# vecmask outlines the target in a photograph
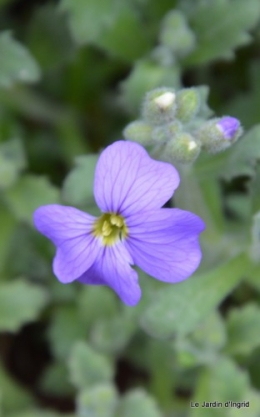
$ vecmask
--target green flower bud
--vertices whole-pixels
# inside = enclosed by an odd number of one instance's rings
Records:
[[[175,120],[175,121],[165,125],[166,126],[162,126],[154,127],[154,128],[152,132],[152,136],[154,143],[158,144],[162,144],[167,142],[173,138],[182,131],[182,124],[177,120]]]
[[[153,127],[148,124],[144,122],[141,120],[137,120],[127,125],[123,132],[123,135],[125,139],[136,142],[144,146],[148,146],[152,144],[153,144],[152,133]]]
[[[216,153],[222,151],[226,149],[236,142],[241,135],[243,131],[239,121],[233,117],[225,116],[221,118],[215,118],[208,121],[204,124],[196,134],[196,136],[201,142],[203,148],[210,153]]]
[[[151,91],[146,96],[143,103],[142,114],[143,119],[149,123],[153,125],[162,125],[170,122],[174,120],[176,111],[176,95],[173,89],[167,88],[162,87]]]
[[[190,163],[194,162],[199,155],[200,154],[201,146],[199,142],[195,140],[193,136],[186,132],[178,134],[175,138],[172,138],[165,146],[162,152],[162,159],[168,162],[174,163],[175,162],[186,163]]]
[[[183,122],[187,122],[191,120],[197,113],[200,107],[200,102],[201,102],[199,93],[198,92],[195,88],[187,88],[179,91],[176,95],[176,102],[177,108],[176,113],[176,117]]]

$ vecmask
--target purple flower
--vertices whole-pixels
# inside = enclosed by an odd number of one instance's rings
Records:
[[[143,147],[136,143],[125,141],[118,141],[106,148],[101,154],[96,167],[94,186],[95,199],[102,213],[98,219],[73,207],[57,205],[49,205],[38,208],[34,214],[35,227],[58,247],[53,264],[53,272],[62,283],[69,283],[76,280],[84,284],[108,285],[115,291],[125,304],[132,306],[139,302],[141,295],[137,272],[130,266],[136,264],[151,276],[168,283],[176,283],[189,277],[200,264],[201,252],[198,240],[199,233],[204,230],[204,223],[197,215],[176,208],[160,208],[168,201],[179,184],[179,174],[172,165],[151,159]]]
[[[217,124],[218,127],[221,131],[226,139],[232,139],[235,135],[240,127],[240,123],[239,120],[233,117],[229,116],[225,116],[221,118]]]

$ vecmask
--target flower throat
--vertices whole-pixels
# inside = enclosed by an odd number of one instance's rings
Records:
[[[127,236],[128,232],[127,226],[126,226],[124,218],[120,215],[113,213],[104,213],[101,217],[96,220],[94,224],[93,231],[94,236],[98,237],[102,237],[103,243],[104,245],[109,246],[113,245],[118,239],[122,240]]]

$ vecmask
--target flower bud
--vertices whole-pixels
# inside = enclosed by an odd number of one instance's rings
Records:
[[[189,163],[194,162],[197,157],[199,156],[201,147],[200,143],[197,142],[193,136],[186,132],[178,134],[175,138],[172,138],[165,146],[162,153],[162,157],[165,161],[175,163],[173,162]]]
[[[146,123],[141,120],[137,120],[127,125],[123,132],[123,135],[125,139],[136,142],[144,146],[147,146],[152,144],[153,143],[152,134],[152,126]]]
[[[211,153],[216,153],[222,151],[226,149],[236,142],[241,135],[243,131],[241,126],[239,120],[233,117],[225,116],[221,118],[216,118],[209,121],[205,123],[197,133],[196,135],[201,142],[204,149]]]
[[[176,104],[177,108],[176,113],[176,117],[183,122],[187,122],[193,118],[197,113],[200,107],[200,96],[196,89],[194,88],[187,88],[179,91],[176,96]]]
[[[174,120],[176,111],[176,95],[173,89],[163,87],[153,90],[147,94],[144,100],[142,111],[142,117],[149,123],[153,125],[162,125],[170,122]]]
[[[180,133],[182,129],[182,124],[177,120],[163,126],[154,127],[152,134],[153,142],[157,144],[162,144],[166,143]]]

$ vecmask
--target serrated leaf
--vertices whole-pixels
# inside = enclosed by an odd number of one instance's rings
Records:
[[[62,198],[64,202],[73,205],[80,207],[95,204],[93,192],[94,176],[96,164],[97,164],[98,156],[93,154],[91,155],[81,156],[76,158],[76,166],[68,175],[65,180],[63,184],[62,191]]]
[[[255,26],[260,16],[260,4],[258,0],[249,0],[246,2],[243,0],[216,0],[213,2],[201,1],[196,3],[193,9],[193,14],[190,19],[190,25],[196,35],[197,41],[197,47],[189,56],[186,62],[188,65],[201,64],[220,58],[229,59],[233,57],[235,49],[248,43],[252,40],[248,32]]]
[[[5,193],[5,200],[10,210],[15,216],[19,220],[32,224],[32,216],[35,209],[43,205],[48,204],[54,204],[59,202],[59,192],[57,188],[50,183],[45,177],[41,177],[32,175],[24,175],[13,187],[8,189]]]
[[[88,0],[87,2],[84,0],[62,0],[60,6],[60,10],[68,13],[71,32],[76,42],[80,44],[90,43],[98,39],[106,29],[112,27],[124,4],[124,3],[117,0],[113,0],[109,2],[106,0]]]
[[[1,331],[16,331],[23,325],[28,322],[35,320],[48,301],[48,297],[44,289],[37,285],[25,281],[25,280],[20,279],[13,282],[0,284],[0,327]]]
[[[225,161],[225,165],[222,168],[221,176],[228,180],[232,179],[239,176],[254,176],[256,163],[260,158],[260,125],[257,125],[252,128],[240,139],[238,143],[234,145],[230,151],[229,150],[228,156]]]
[[[12,35],[7,31],[0,33],[0,54],[1,58],[0,73],[0,87],[9,87],[17,81],[28,82],[35,82],[39,80],[40,76],[40,69],[38,65],[27,49],[20,43],[12,38]]]
[[[141,321],[141,325],[148,333],[158,337],[166,338],[177,334],[183,335],[192,331],[208,316],[242,279],[244,274],[250,268],[250,262],[245,255],[239,255],[233,259],[209,272],[204,273],[200,275],[197,274],[189,279],[178,284],[168,286],[157,292],[156,296],[144,311]]]
[[[121,401],[117,415],[117,417],[130,417],[134,416],[139,417],[161,417],[162,415],[157,405],[155,400],[143,390],[139,389],[131,391],[124,396]]]
[[[97,352],[86,343],[84,342],[77,342],[73,347],[71,353],[68,366],[70,371],[70,377],[72,382],[77,388],[82,389],[93,386],[100,383],[112,381],[113,377],[113,371],[112,366],[110,362],[107,357]]]
[[[249,355],[252,351],[256,347],[260,346],[260,332],[255,330],[260,328],[260,307],[253,303],[249,303],[243,307],[232,309],[229,314],[227,320],[227,324],[228,342],[225,351],[229,354],[235,354]]]

